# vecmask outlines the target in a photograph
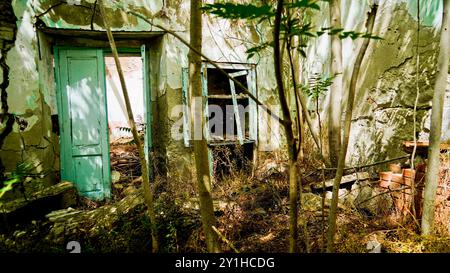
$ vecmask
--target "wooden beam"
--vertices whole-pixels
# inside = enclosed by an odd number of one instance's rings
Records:
[[[371,178],[370,177],[369,173],[365,172],[358,172],[356,173],[355,173],[348,175],[342,177],[340,184],[341,185],[354,182],[355,181],[367,180]],[[325,182],[325,188],[333,187],[334,179],[331,179],[326,181]],[[316,190],[320,190],[323,189],[323,185],[322,183],[318,183],[312,186],[312,188]]]

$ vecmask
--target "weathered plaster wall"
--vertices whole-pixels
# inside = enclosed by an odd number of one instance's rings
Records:
[[[15,34],[15,41],[10,50],[4,52],[8,73],[4,76],[9,78],[5,91],[5,104],[8,108],[7,112],[14,121],[11,131],[6,134],[1,147],[0,158],[7,173],[13,171],[22,161],[30,165],[30,173],[36,175],[35,180],[43,183],[32,183],[33,188],[46,186],[54,180],[55,169],[57,169],[58,140],[52,132],[51,114],[52,110],[48,102],[54,100],[53,75],[52,60],[41,58],[46,53],[41,51],[41,56],[37,51],[37,36],[33,23],[33,13],[26,2],[15,1],[12,3],[14,22],[18,30]],[[46,45],[46,41],[44,36],[40,44]],[[5,127],[2,132],[5,133]]]
[[[7,89],[10,112],[23,119],[23,126],[15,123],[2,148],[1,157],[6,163],[7,172],[13,170],[16,163],[26,160],[31,160],[39,172],[51,173],[59,167],[59,149],[58,138],[52,130],[51,116],[58,114],[57,109],[52,48],[53,38],[35,30],[42,25],[56,29],[73,30],[104,30],[98,11],[94,12],[95,0],[68,1],[50,0],[15,0],[13,3],[14,13],[17,18],[17,38],[6,59],[11,68],[9,72],[10,84]],[[163,174],[167,171],[174,180],[181,179],[185,180],[193,177],[193,161],[191,148],[184,148],[183,140],[173,140],[170,129],[179,119],[179,114],[172,111],[174,107],[182,104],[181,95],[181,69],[188,66],[188,48],[171,35],[164,35],[153,40],[149,46],[150,54],[150,66],[153,108],[153,141],[155,164],[161,167]],[[177,33],[189,41],[190,0],[155,1],[135,0],[117,1],[105,0],[107,17],[114,31],[161,31],[133,15],[124,13],[121,8],[137,12]],[[205,16],[203,32],[204,37],[203,50],[204,54],[214,61],[227,62],[247,62],[245,51],[255,43],[263,41],[266,34],[262,35],[261,30],[242,22],[233,22]],[[251,62],[257,62],[258,95],[263,102],[274,105],[276,111],[278,102],[274,90],[276,86],[272,71],[272,56],[266,52]],[[260,145],[262,151],[278,149],[283,138],[275,122],[270,126],[262,124],[259,135],[261,140],[268,145]],[[272,138],[268,139],[266,130],[273,131]],[[47,176],[47,181],[52,181],[53,177]]]
[[[57,114],[53,69],[52,40],[42,33],[37,34],[35,25],[43,24],[49,27],[63,29],[104,30],[101,18],[94,12],[95,0],[82,0],[73,6],[57,0],[14,0],[13,6],[17,29],[14,43],[7,52],[2,51],[2,58],[10,68],[8,75],[10,82],[6,89],[9,111],[18,117],[4,142],[0,156],[8,172],[13,170],[17,162],[30,158],[39,172],[50,173],[58,168],[59,146],[57,136],[52,131],[51,115]],[[374,32],[385,39],[371,44],[365,60],[358,85],[352,133],[350,141],[349,162],[353,164],[393,157],[401,153],[400,144],[402,139],[412,139],[412,106],[416,85],[415,52],[417,36],[414,10],[415,0],[381,1]],[[192,178],[193,161],[191,148],[184,148],[183,141],[172,139],[171,129],[181,116],[172,110],[181,103],[181,68],[188,66],[188,48],[170,34],[153,39],[150,46],[150,66],[153,108],[153,140],[155,163],[165,168],[174,180]],[[107,6],[107,16],[115,31],[160,31],[142,20],[123,12],[120,7],[140,13],[189,40],[189,0],[161,1],[127,0],[123,1],[105,1]],[[271,38],[271,33],[262,26],[254,26],[244,22],[223,20],[205,15],[203,32],[204,38],[203,53],[214,61],[227,62],[247,62],[246,49]],[[421,92],[418,116],[418,126],[421,131],[424,117],[429,109],[439,40],[436,35],[438,6],[433,5],[434,11],[422,11],[423,22],[418,46],[421,58],[419,81]],[[257,63],[257,89],[260,100],[277,110],[278,101],[271,53],[268,49],[249,61]],[[323,36],[313,42],[308,51],[308,56],[302,67],[312,73],[327,73],[329,69],[329,37]],[[264,121],[264,113],[259,110],[259,151],[279,149],[284,141],[282,130],[276,122],[269,125]],[[364,18],[368,8],[366,1],[356,1],[344,0],[342,6],[345,29],[363,31]],[[343,41],[346,89],[360,40],[354,41],[348,39]],[[327,3],[314,21],[328,25]],[[326,117],[327,97],[322,100],[322,117]]]
[[[352,128],[347,158],[348,164],[355,165],[374,162],[388,158],[392,158],[404,154],[401,147],[402,140],[413,140],[413,110],[416,92],[416,78],[420,87],[420,94],[417,115],[417,127],[418,133],[425,130],[424,125],[424,119],[431,106],[430,101],[432,97],[436,63],[439,50],[439,38],[437,34],[439,26],[440,10],[439,0],[421,1],[421,20],[419,41],[417,33],[417,1],[381,1],[375,23],[374,33],[384,39],[371,43],[365,57],[358,82],[354,108]],[[343,25],[346,30],[365,31],[364,23],[368,6],[366,1],[342,1]],[[316,42],[309,50],[309,57],[305,64],[311,71],[323,74],[329,74],[330,59],[329,52],[329,38],[325,37]],[[344,39],[343,43],[344,79],[344,91],[348,90],[349,83],[353,66],[361,40]],[[328,94],[321,101],[321,114],[326,118],[328,105]],[[417,48],[420,56],[419,68],[417,68]],[[346,101],[341,102],[344,110]]]
[[[2,10],[0,17],[0,93],[1,108],[0,117],[0,150],[3,146],[6,138],[12,131],[14,122],[14,116],[10,113],[9,108],[7,94],[8,96],[7,89],[9,85],[9,74],[10,68],[7,63],[7,52],[13,47],[16,36],[17,27],[16,26],[16,19],[10,2],[0,2],[0,10]],[[0,157],[0,181],[4,181],[4,172],[5,170],[4,161],[2,157]]]
[[[430,107],[430,102],[432,98],[436,64],[439,50],[439,40],[434,31],[431,27],[422,26],[418,44],[417,40],[417,31],[413,28],[418,24],[406,10],[404,4],[393,8],[391,23],[381,26],[376,30],[385,39],[373,45],[362,73],[364,77],[356,98],[355,105],[357,105],[354,118],[354,128],[351,140],[354,148],[351,152],[353,161],[367,162],[369,158],[373,161],[396,157],[401,154],[401,141],[413,139],[413,111],[415,99],[417,81],[420,88],[420,94],[418,102],[417,121],[416,125],[419,132],[423,130],[423,119]],[[420,56],[419,67],[417,67],[417,48]]]

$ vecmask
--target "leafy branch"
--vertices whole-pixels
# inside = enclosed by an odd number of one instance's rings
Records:
[[[325,35],[337,35],[341,39],[351,38],[353,40],[360,38],[381,40],[382,38],[371,33],[351,31],[346,31],[342,28],[324,27],[318,29],[310,22],[304,22],[297,17],[287,16],[283,15],[281,19],[280,32],[280,39],[285,39],[281,36],[293,37],[316,38]],[[220,18],[234,20],[257,20],[258,24],[273,19],[275,15],[275,7],[268,4],[257,5],[251,4],[238,4],[227,2],[223,3],[205,4],[202,10],[207,13],[214,15]],[[302,12],[307,10],[320,11],[319,0],[297,0],[290,3],[285,3],[284,8],[289,10]],[[263,43],[247,50],[248,60],[263,50],[274,46],[274,41]],[[305,47],[307,47],[306,42],[298,44],[297,49],[303,57],[306,57]],[[304,42],[308,39],[302,39]],[[329,2],[323,0],[321,2]],[[292,14],[294,12],[288,12]]]
[[[223,3],[216,3],[214,4],[206,4],[200,9],[203,11],[217,16],[221,18],[230,19],[260,19],[259,22],[270,19],[275,16],[275,13],[272,6],[265,4],[258,6],[251,4],[245,4]]]
[[[0,199],[9,191],[13,190],[15,185],[18,184],[23,183],[25,177],[32,171],[33,167],[28,163],[24,163],[24,162],[17,165],[16,169],[12,172],[11,176],[8,180],[4,181],[0,181],[2,185],[0,189]]]

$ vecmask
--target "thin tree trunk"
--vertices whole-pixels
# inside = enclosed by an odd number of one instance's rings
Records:
[[[416,95],[413,110],[413,137],[414,145],[413,150],[411,154],[410,160],[411,164],[410,165],[412,170],[416,169],[415,168],[415,163],[414,161],[417,149],[417,108],[419,100],[420,94],[420,87],[419,83],[420,73],[419,74],[420,66],[420,38],[421,40],[420,33],[421,28],[420,9],[420,1],[417,1],[417,27],[416,50],[416,83],[415,81],[416,89]],[[417,218],[416,205],[415,207],[416,202],[415,198],[416,192],[415,183],[412,183],[411,196],[411,202],[412,214],[419,227],[421,225],[418,223]]]
[[[289,159],[289,225],[290,229],[289,248],[289,253],[294,253],[298,252],[298,248],[297,244],[298,238],[298,177],[298,173],[296,161],[292,159],[290,154]]]
[[[307,105],[306,100],[302,92],[298,91],[297,90],[296,94],[300,103],[302,112],[303,115],[307,124],[312,137],[319,151],[321,152],[320,137],[314,130],[314,126],[311,119],[310,114],[309,114]],[[320,152],[319,155],[322,161],[326,164],[326,162],[322,153]]]
[[[338,35],[331,35],[331,75],[335,77],[331,86],[330,95],[328,127],[328,134],[330,162],[332,167],[336,167],[338,162],[338,158],[341,145],[341,103],[343,95],[343,91],[342,80],[343,76],[342,65],[342,42]],[[330,0],[329,4],[330,6],[330,16],[331,26],[337,28],[341,28],[341,21],[340,0]]]
[[[283,71],[281,59],[280,31],[284,0],[278,0],[274,24],[274,67],[278,90],[279,97],[284,120],[286,122],[283,123],[286,135],[289,161],[289,205],[290,209],[289,214],[290,219],[289,220],[290,233],[289,242],[289,252],[297,252],[298,226],[297,227],[298,217],[298,194],[297,171],[296,161],[297,157],[297,148],[293,133],[291,116],[288,103],[286,98],[283,81]]]
[[[194,148],[196,172],[202,224],[206,240],[207,250],[211,253],[215,253],[220,252],[217,235],[212,228],[215,226],[215,220],[212,195],[211,194],[211,179],[209,165],[209,156],[207,142],[204,132],[205,124],[206,99],[202,95],[202,85],[201,74],[202,64],[201,55],[197,54],[191,49],[189,55],[190,87],[191,101],[192,109],[191,118],[194,130],[201,130],[202,134],[200,139],[194,138],[193,142]],[[202,50],[202,15],[200,9],[203,1],[195,0],[191,0],[190,42],[193,48],[200,53]]]
[[[137,147],[139,156],[143,181],[144,197],[147,207],[151,223],[152,251],[154,253],[158,252],[158,240],[156,222],[156,215],[154,209],[154,196],[153,191],[150,185],[147,161],[145,157],[144,149],[139,137],[131,106],[127,89],[118,54],[113,35],[107,20],[103,2],[103,0],[99,0],[99,6],[105,29],[106,29],[108,38],[112,52],[118,72],[126,107],[128,118],[128,123],[131,129],[132,135]]]
[[[302,115],[300,107],[301,107],[298,98],[297,94],[298,90],[297,85],[298,87],[298,79],[299,67],[298,53],[295,55],[296,52],[291,52],[292,44],[292,38],[288,38],[287,40],[286,47],[289,61],[290,69],[291,67],[292,82],[294,94],[295,103],[296,111],[297,116],[296,117],[297,141],[298,145],[296,153],[298,155],[302,154],[301,149],[302,151],[302,144],[304,141],[302,133],[303,125],[302,120]]]
[[[359,73],[363,59],[370,42],[370,39],[364,39],[356,59],[351,79],[347,101],[346,113],[345,118],[343,140],[341,150],[340,149],[338,164],[335,178],[333,186],[332,199],[328,221],[327,244],[327,252],[334,252],[334,240],[336,228],[336,223],[339,186],[343,175],[350,131],[353,108],[356,86],[359,75]],[[378,6],[379,5],[373,4],[371,10],[368,15],[366,25],[367,29],[367,33],[372,33]]]
[[[322,127],[322,123],[320,114],[319,103],[319,95],[316,99],[315,103],[316,111],[318,122],[319,131],[320,141],[320,146],[319,150],[320,154],[323,154],[323,148]]]
[[[298,137],[297,135],[298,141],[298,157],[303,159],[304,153],[305,134],[304,121],[304,117],[298,95],[297,94],[299,91],[297,87],[301,82],[301,65],[300,54],[298,50],[292,50],[291,55],[292,53],[291,60],[291,65],[293,68],[292,73],[294,74],[293,78],[293,82],[294,86],[293,85],[297,112],[297,131]],[[300,45],[300,37],[294,37],[293,47],[296,48]]]
[[[428,154],[428,163],[425,182],[423,209],[421,228],[422,228],[422,236],[432,235],[434,227],[435,205],[436,194],[439,178],[438,178],[440,162],[440,142],[442,122],[444,97],[447,84],[448,67],[449,63],[450,35],[449,31],[450,25],[450,5],[449,1],[444,1],[442,28],[440,42],[440,50],[438,60],[438,66],[437,77],[434,89],[434,94],[432,104],[431,123]]]
[[[289,63],[291,70],[292,78],[292,82],[295,98],[295,104],[297,116],[296,115],[297,129],[296,157],[295,162],[303,160],[304,126],[302,120],[303,116],[300,110],[300,105],[297,94],[298,90],[298,86],[300,70],[299,55],[298,51],[295,49],[297,45],[293,44],[292,38],[288,38],[287,41],[286,48],[288,53]],[[292,173],[293,176],[297,177],[297,186],[293,190],[299,192],[299,202],[300,206],[297,210],[300,217],[304,215],[303,212],[303,206],[304,204],[303,199],[301,179],[302,175],[301,171],[295,166],[297,173]],[[306,219],[303,223],[303,228],[305,247],[308,254],[310,251],[309,237],[307,227],[307,223]]]

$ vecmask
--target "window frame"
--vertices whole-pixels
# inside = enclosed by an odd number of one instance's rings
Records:
[[[257,134],[258,122],[257,124],[258,114],[256,102],[247,95],[249,110],[249,136],[247,140],[243,135],[243,132],[240,121],[239,111],[235,85],[233,81],[229,79],[231,97],[233,105],[234,119],[238,128],[237,141],[224,140],[222,141],[212,142],[210,135],[209,118],[210,120],[209,111],[205,111],[204,116],[206,120],[205,125],[205,136],[209,146],[237,144],[242,145],[246,143],[252,143],[257,144],[258,137]],[[190,116],[189,73],[188,68],[182,68],[182,91],[183,113],[183,139],[185,147],[190,147],[192,136],[191,129]],[[229,74],[233,77],[237,77],[245,71],[247,85],[247,89],[256,97],[258,96],[257,92],[256,75],[256,64],[242,63],[218,62],[217,63],[221,69],[229,69],[240,70]],[[202,96],[206,100],[205,104],[207,110],[209,105],[208,99],[212,98],[208,96],[208,80],[207,69],[218,69],[210,63],[203,62],[201,71],[202,77]]]

